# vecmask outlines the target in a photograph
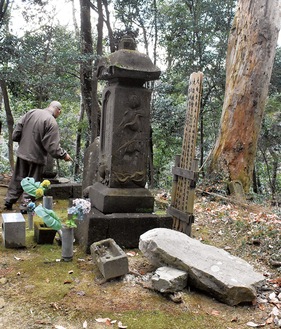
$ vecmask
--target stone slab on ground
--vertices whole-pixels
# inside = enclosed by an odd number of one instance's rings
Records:
[[[180,232],[164,228],[155,228],[141,235],[139,244],[139,248],[142,252],[154,265],[159,266],[167,265],[188,272],[188,285],[192,286],[213,296],[218,300],[231,305],[237,305],[241,303],[252,302],[256,299],[256,287],[262,284],[264,280],[263,275],[255,271],[252,266],[241,258],[233,256],[224,250],[208,245],[206,245]]]

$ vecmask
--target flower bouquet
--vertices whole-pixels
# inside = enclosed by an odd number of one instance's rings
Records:
[[[34,178],[30,177],[25,177],[27,178],[22,179],[21,184],[22,187],[25,192],[30,195],[37,199],[44,196],[45,192],[45,191],[49,189],[51,184],[49,180],[43,180],[43,182],[35,182]]]
[[[65,221],[61,220],[53,210],[47,209],[41,205],[38,205],[34,210],[37,215],[42,218],[44,222],[47,226],[57,230],[61,229],[63,225],[70,228],[75,228],[77,227],[76,223],[76,219],[81,220],[83,219],[83,215],[89,213],[91,208],[91,203],[87,200],[78,198],[72,201],[73,205],[68,209],[67,214],[68,212],[68,217]]]
[[[62,248],[62,259],[65,261],[71,261],[73,257],[73,249],[74,233],[73,229],[77,227],[76,220],[83,220],[84,215],[90,212],[91,207],[91,203],[84,199],[75,199],[72,201],[73,205],[68,209],[68,218],[64,221],[61,220],[53,210],[47,209],[41,205],[37,206],[34,210],[37,215],[42,218],[44,222],[47,226],[57,230],[61,238]]]
[[[43,182],[35,182],[34,178],[30,177],[27,177],[23,179],[22,178],[21,185],[24,191],[25,192],[35,199],[35,200],[42,197],[44,198],[45,191],[49,189],[51,184],[49,180],[43,180]],[[26,202],[30,202],[26,205],[23,205],[22,213],[27,213],[28,215],[28,224],[29,230],[33,230],[33,219],[34,211],[36,206],[35,202],[31,201],[29,200],[31,199],[25,199]]]

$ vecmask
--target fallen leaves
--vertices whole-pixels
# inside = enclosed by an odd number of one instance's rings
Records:
[[[112,320],[109,318],[98,318],[94,320],[96,321],[96,322],[105,324],[105,325],[109,326],[113,325],[118,321],[116,320]],[[117,324],[119,329],[125,329],[128,327],[124,325],[123,325],[121,321],[120,322],[119,320]]]
[[[220,312],[216,310],[212,310],[211,314],[215,316],[219,316],[220,314]]]
[[[258,328],[266,326],[266,323],[264,323],[258,324],[251,321],[249,322],[247,322],[247,326],[252,327]]]
[[[124,326],[120,320],[118,323],[118,328],[121,329],[126,329],[127,327],[128,326]]]
[[[280,288],[281,286],[281,277],[277,277],[277,278],[269,280],[270,283],[277,284]]]
[[[137,255],[137,253],[133,251],[129,251],[131,252],[127,252],[126,255],[130,257],[133,257]]]

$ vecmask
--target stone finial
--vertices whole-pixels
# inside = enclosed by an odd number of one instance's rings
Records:
[[[132,37],[128,36],[123,36],[118,46],[118,50],[122,49],[135,50],[136,50],[137,47],[136,44],[135,40]]]

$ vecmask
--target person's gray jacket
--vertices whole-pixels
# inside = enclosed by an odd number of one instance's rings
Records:
[[[60,139],[59,128],[55,118],[53,117],[51,109],[47,108],[48,109],[36,109],[28,111],[20,120],[14,129],[12,137],[13,141],[19,142],[19,146],[17,150],[17,156],[25,160],[39,164],[46,164],[48,152],[53,158],[58,158],[63,159],[67,153],[60,145]]]

